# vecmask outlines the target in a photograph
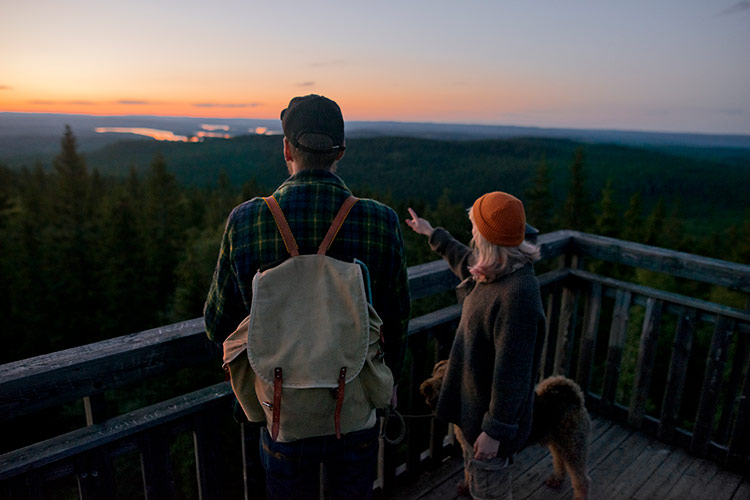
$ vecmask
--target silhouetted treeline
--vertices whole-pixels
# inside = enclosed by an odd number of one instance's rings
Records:
[[[160,152],[155,152],[147,167],[132,165],[128,177],[115,179],[88,168],[77,149],[74,134],[67,127],[51,171],[39,165],[18,172],[0,166],[0,313],[3,319],[4,343],[0,363],[108,338],[200,316],[218,252],[222,230],[229,211],[243,200],[270,193],[275,186],[260,186],[251,179],[238,188],[223,171],[209,187],[188,186],[179,182]],[[718,227],[700,237],[686,236],[678,199],[660,199],[646,212],[640,192],[622,194],[622,179],[611,178],[597,198],[590,193],[586,152],[579,148],[569,159],[569,173],[562,186],[551,176],[545,153],[539,153],[536,171],[527,174],[522,191],[514,192],[526,202],[529,222],[545,232],[564,227],[741,262],[750,262],[750,216],[744,226]],[[436,224],[447,228],[463,241],[470,240],[466,190],[455,169],[456,181],[444,184],[442,194],[434,203],[417,198],[403,199],[374,181],[364,188],[360,171],[352,183],[345,168],[342,175],[358,196],[370,196],[390,204],[404,220],[409,205]],[[408,265],[435,260],[424,239],[403,225]],[[659,277],[614,269],[625,277],[647,283]],[[412,172],[402,172],[403,182],[434,182],[427,176],[414,181]],[[394,150],[383,155],[404,154],[396,139],[392,139]],[[484,182],[484,190],[507,189],[502,185]],[[704,294],[715,292],[696,288],[689,291]],[[562,200],[553,193],[568,192]],[[680,283],[659,283],[674,288]],[[630,199],[626,207],[617,200]],[[284,171],[272,174],[283,179]],[[483,180],[472,178],[472,186]],[[428,148],[434,141],[423,141]]]

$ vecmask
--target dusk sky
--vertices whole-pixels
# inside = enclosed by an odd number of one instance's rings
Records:
[[[339,101],[346,120],[380,120],[691,132],[750,134],[750,1],[697,0],[417,1],[245,1],[31,0],[3,2],[0,17],[0,111],[260,118],[277,118],[291,97],[315,92]]]

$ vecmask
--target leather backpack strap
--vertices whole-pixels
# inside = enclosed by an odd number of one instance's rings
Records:
[[[286,248],[292,257],[299,256],[299,250],[298,246],[285,217],[278,203],[273,196],[265,197],[263,199],[271,212],[284,242]]]
[[[326,235],[320,245],[317,253],[320,255],[325,255],[348,215],[351,209],[359,200],[359,199],[351,195],[343,203],[333,221]]]

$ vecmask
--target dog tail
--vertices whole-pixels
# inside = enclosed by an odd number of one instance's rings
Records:
[[[565,414],[571,411],[580,411],[585,408],[585,399],[582,391],[578,385],[572,380],[563,376],[556,376],[545,379],[537,385],[535,392],[535,400],[533,409],[532,434],[527,442],[538,442],[556,428],[562,421]]]

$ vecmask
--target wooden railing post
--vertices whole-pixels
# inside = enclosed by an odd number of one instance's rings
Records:
[[[252,423],[240,423],[242,447],[243,463],[243,479],[245,500],[265,500],[266,494],[265,473],[261,462],[259,449],[260,443],[260,433],[262,424]]]
[[[651,378],[653,371],[656,355],[656,351],[662,312],[663,302],[650,297],[647,301],[645,316],[640,339],[638,355],[635,370],[635,374],[629,408],[628,423],[636,428],[640,428],[645,414]]]
[[[692,349],[692,344],[696,318],[696,311],[691,308],[685,308],[679,317],[678,324],[674,340],[671,360],[663,399],[660,420],[657,435],[660,440],[667,442],[672,442],[679,414],[681,401],[688,364],[689,357]]]
[[[587,300],[584,312],[583,325],[583,331],[581,337],[576,375],[576,379],[584,394],[588,394],[590,383],[591,369],[593,362],[598,332],[601,308],[602,294],[602,286],[598,283],[593,283]]]
[[[540,369],[541,373],[539,379],[543,379],[553,374],[554,370],[560,312],[560,306],[562,293],[561,288],[557,282],[549,287],[551,289],[548,294],[546,308],[547,335],[546,335],[541,357]]]
[[[560,308],[559,323],[555,348],[554,364],[553,373],[556,375],[562,375],[569,376],[571,363],[572,351],[575,339],[576,322],[577,316],[578,291],[566,285],[563,289]]]
[[[159,500],[164,499],[168,500],[176,498],[175,484],[170,456],[170,445],[163,429],[157,428],[139,436],[138,445],[140,453],[145,496],[145,500]]]
[[[218,424],[221,415],[215,407],[195,415],[193,436],[194,440],[195,460],[198,483],[199,500],[222,500],[221,459],[220,451],[217,445],[219,441]]]
[[[691,444],[691,452],[704,457],[707,451],[712,431],[714,416],[716,412],[716,404],[719,398],[719,392],[729,348],[730,339],[734,329],[734,321],[720,315],[717,321],[707,361],[703,385],[701,392]]]
[[[730,466],[741,469],[747,474],[748,470],[748,455],[750,452],[750,368],[745,373],[745,378],[740,397],[738,408],[737,416],[734,423],[729,444],[729,451],[726,463]]]
[[[601,409],[604,415],[610,415],[615,404],[617,388],[621,366],[622,354],[627,334],[627,330],[629,318],[629,311],[631,300],[631,292],[627,291],[619,290],[617,292],[609,340],[602,393],[601,405]]]

